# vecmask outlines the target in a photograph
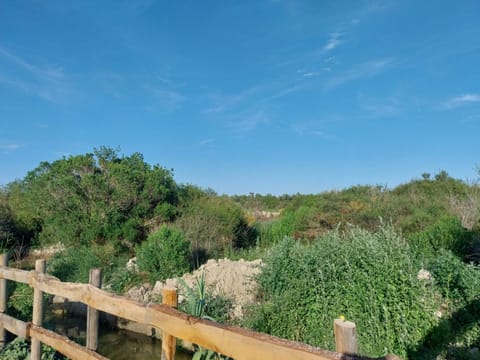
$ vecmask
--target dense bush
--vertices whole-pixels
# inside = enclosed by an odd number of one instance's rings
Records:
[[[224,256],[229,250],[248,247],[254,244],[256,239],[256,233],[248,224],[241,208],[227,198],[210,196],[208,197],[198,198],[192,202],[189,207],[185,209],[182,217],[174,224],[182,230],[186,238],[190,241],[193,253],[197,254],[206,253],[207,256],[214,257]]]
[[[444,217],[420,232],[412,234],[409,239],[412,248],[420,257],[427,258],[433,258],[440,249],[449,250],[461,258],[467,258],[472,254],[474,242],[472,233],[463,228],[459,219],[450,217]]]
[[[62,243],[70,246],[112,243],[118,246],[133,249],[134,245],[144,239],[147,231],[145,224],[157,217],[164,221],[170,220],[176,215],[175,208],[178,201],[178,193],[177,186],[170,171],[157,165],[151,166],[144,161],[142,155],[138,153],[127,156],[119,156],[116,150],[102,147],[92,153],[67,157],[53,162],[43,162],[35,169],[29,172],[22,181],[11,184],[8,189],[9,197],[9,205],[18,222],[35,231],[41,244]]]
[[[90,270],[94,268],[101,268],[103,271],[103,278],[107,281],[110,279],[118,267],[124,267],[128,257],[119,255],[114,247],[107,245],[102,246],[98,245],[84,246],[71,247],[55,254],[51,260],[47,265],[47,273],[54,275],[63,281],[88,283]]]
[[[478,355],[474,349],[480,347],[480,268],[472,264],[467,264],[462,261],[449,250],[440,249],[435,256],[426,266],[433,276],[433,281],[443,297],[443,301],[440,312],[441,318],[438,324],[430,330],[421,343],[416,346],[412,346],[409,352],[409,358],[414,359],[478,359]]]
[[[181,231],[164,225],[158,231],[151,234],[148,237],[137,249],[136,253],[139,270],[143,271],[148,273],[151,281],[153,282],[182,275],[190,269],[189,261],[190,255],[190,245]]]
[[[436,254],[436,256],[429,261],[426,267],[432,274],[436,284],[445,299],[453,301],[456,307],[465,305],[474,300],[480,295],[480,268],[473,264],[467,264],[462,261],[450,251],[441,249]],[[480,312],[477,317],[480,321]]]
[[[258,280],[263,303],[251,312],[246,323],[258,330],[330,349],[334,348],[332,332],[332,320],[342,314],[357,324],[361,354],[379,356],[392,352],[402,356],[406,354],[408,347],[419,342],[435,322],[434,313],[438,306],[432,288],[416,279],[418,269],[409,254],[408,245],[391,228],[383,228],[374,234],[354,228],[343,235],[333,232],[318,239],[311,246],[301,246],[291,238],[287,238],[273,248],[270,255],[265,260],[266,264]]]
[[[18,337],[6,345],[4,349],[0,350],[0,359],[5,360],[21,360],[30,359],[30,350],[31,346],[29,341],[28,341],[23,338]],[[66,359],[64,356],[57,352],[52,348],[43,344],[41,346],[41,360],[62,360]]]

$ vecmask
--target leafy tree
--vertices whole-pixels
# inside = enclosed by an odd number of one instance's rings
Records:
[[[249,247],[254,243],[256,236],[254,229],[249,226],[243,213],[242,209],[226,197],[216,197],[210,196],[196,199],[188,208],[184,209],[184,214],[176,221],[175,225],[183,231],[186,237],[191,243],[193,252],[202,254],[206,253],[211,256],[223,256],[227,250]]]
[[[129,156],[119,156],[116,150],[104,146],[89,154],[72,156],[51,162],[43,162],[35,169],[29,172],[23,180],[12,185],[11,190],[11,206],[19,222],[38,234],[38,240],[43,244],[60,242],[68,244],[100,244],[111,241],[128,248],[144,239],[148,228],[149,219],[167,214],[170,218],[175,216],[175,211],[166,212],[177,205],[178,199],[177,185],[173,179],[172,172],[157,165],[151,166],[145,162],[141,154],[135,153]]]

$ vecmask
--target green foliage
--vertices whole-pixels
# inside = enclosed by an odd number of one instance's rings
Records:
[[[207,292],[205,280],[205,273],[202,273],[200,277],[196,279],[196,283],[192,289],[188,286],[183,278],[178,278],[186,296],[186,301],[181,306],[182,311],[194,316],[214,321],[223,320],[227,318],[229,309],[231,311],[231,303],[225,299],[220,297],[211,297]],[[231,359],[218,353],[197,345],[192,360],[216,360]]]
[[[114,270],[107,285],[109,285],[110,289],[114,292],[121,295],[127,291],[134,286],[138,286],[145,282],[143,276],[139,273],[135,271],[131,271],[124,266],[120,266]]]
[[[0,358],[3,360],[25,360],[30,359],[30,342],[23,338],[17,337],[12,341],[5,346],[5,348],[0,351]],[[42,350],[41,360],[62,360],[66,359],[64,356],[58,353],[52,348],[43,344],[41,344]]]
[[[164,225],[156,232],[149,235],[147,239],[137,249],[136,253],[139,270],[147,272],[152,282],[159,280],[163,280],[184,274],[189,271],[190,244],[185,238],[181,231]]]
[[[441,248],[436,254],[436,256],[430,260],[426,267],[432,274],[436,284],[445,299],[453,301],[456,306],[462,306],[474,300],[480,293],[480,269],[477,265],[471,264],[467,264],[462,261],[450,251]],[[480,313],[478,313],[475,318],[480,319]]]
[[[146,232],[145,223],[156,216],[170,219],[175,216],[174,208],[178,201],[178,191],[171,172],[156,165],[152,167],[144,162],[142,155],[138,153],[128,156],[119,157],[116,150],[102,147],[91,154],[72,156],[51,163],[43,162],[20,182],[12,184],[9,193],[10,198],[9,203],[17,220],[33,231],[38,232],[38,238],[41,244],[61,243],[75,246],[79,245],[102,244],[109,242],[132,248],[132,243],[137,243],[144,239]]]
[[[8,302],[8,306],[9,310],[15,317],[24,321],[31,321],[33,310],[33,288],[32,288],[26,284],[19,283],[12,284],[13,289],[9,298]]]
[[[119,255],[117,251],[112,247],[107,245],[102,246],[98,245],[82,246],[68,248],[61,252],[56,253],[47,265],[47,273],[57,277],[62,281],[88,283],[90,270],[94,268],[101,268],[103,272],[104,281],[109,281],[112,276],[115,272],[117,268],[124,266],[126,262],[126,258]]]
[[[343,235],[337,232],[330,233],[318,239],[310,246],[302,246],[288,237],[273,248],[270,255],[265,260],[266,264],[258,280],[263,304],[254,309],[247,320],[247,324],[260,331],[330,349],[334,349],[331,327],[332,320],[341,314],[358,325],[360,353],[371,356],[380,356],[390,352],[403,356],[410,345],[418,343],[435,323],[434,312],[438,304],[434,299],[433,290],[416,279],[418,269],[409,255],[408,245],[391,228],[383,228],[373,234],[354,227]]]
[[[458,218],[446,217],[439,220],[422,231],[411,235],[409,239],[411,246],[418,256],[432,258],[436,256],[438,251],[442,249],[451,251],[462,258],[466,258],[472,253],[474,244],[472,233],[463,228]]]
[[[190,241],[194,254],[199,253],[205,253],[209,256],[221,256],[231,249],[243,248],[251,246],[255,243],[256,235],[254,230],[249,226],[241,209],[226,197],[214,197],[210,196],[196,199],[188,208],[184,209],[184,213],[182,217],[178,219],[175,225],[183,231],[186,238]]]

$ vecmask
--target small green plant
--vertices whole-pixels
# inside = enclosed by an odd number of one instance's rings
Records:
[[[189,271],[190,267],[189,261],[190,251],[189,252],[190,245],[183,235],[182,231],[164,225],[156,232],[149,235],[147,239],[137,249],[136,253],[139,270],[148,273],[151,283],[159,280],[163,280],[184,274]]]
[[[23,338],[17,337],[12,341],[5,346],[5,348],[0,351],[0,359],[5,360],[26,360],[30,359],[30,342]],[[57,352],[52,348],[43,344],[42,345],[42,351],[41,360],[66,360],[67,358]]]
[[[199,278],[196,278],[194,287],[190,288],[183,278],[178,279],[185,292],[186,298],[186,303],[181,308],[182,310],[191,315],[213,321],[217,321],[206,313],[209,305],[209,296],[207,292],[205,278],[205,273],[202,272]],[[208,349],[202,347],[198,345],[195,345],[195,351],[192,360],[225,360],[230,358]]]
[[[131,271],[125,267],[119,267],[111,276],[109,283],[111,290],[118,294],[122,294],[129,289],[134,286],[142,284],[144,280],[141,274],[135,271]]]

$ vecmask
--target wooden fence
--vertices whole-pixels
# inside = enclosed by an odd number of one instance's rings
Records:
[[[356,343],[355,328],[353,323],[336,320],[334,324],[337,348],[337,352],[332,352],[241,328],[217,323],[185,314],[175,309],[177,302],[176,290],[164,289],[163,304],[152,304],[144,305],[123,297],[108,293],[100,289],[101,272],[96,268],[91,271],[89,284],[62,282],[56,278],[45,274],[45,260],[37,260],[35,271],[27,271],[7,267],[7,255],[0,255],[0,341],[5,341],[5,331],[31,340],[31,360],[40,360],[40,343],[46,344],[73,360],[108,359],[96,352],[98,335],[98,311],[102,311],[122,318],[159,329],[163,332],[162,353],[159,358],[167,360],[173,360],[175,354],[176,338],[181,339],[215,351],[239,360],[244,359],[283,360],[329,360],[353,358],[356,351]],[[85,347],[49,330],[42,328],[43,306],[43,293],[60,296],[74,302],[80,302],[88,306],[87,323],[87,343]],[[33,310],[32,322],[26,323],[5,314],[7,301],[7,280],[28,284],[34,289]]]

